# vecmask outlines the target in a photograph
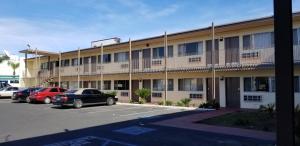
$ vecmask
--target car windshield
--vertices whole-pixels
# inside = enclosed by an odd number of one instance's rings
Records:
[[[24,92],[28,92],[29,88],[25,88],[25,89],[19,91]]]
[[[78,90],[71,90],[73,89],[67,91],[64,93],[74,93]]]

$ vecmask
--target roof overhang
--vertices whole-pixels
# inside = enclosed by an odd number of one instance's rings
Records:
[[[33,54],[47,56],[59,56],[59,53],[46,51],[34,49],[25,49],[27,50],[22,50],[18,52],[28,54]]]

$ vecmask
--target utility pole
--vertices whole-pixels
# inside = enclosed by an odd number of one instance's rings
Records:
[[[132,43],[131,45],[131,40],[129,37],[129,101],[133,100],[132,99],[132,90],[131,92],[132,88],[132,73],[131,62],[132,64],[131,59],[131,53],[132,47],[131,49],[132,45],[131,47]]]
[[[80,87],[80,48],[78,48],[78,52],[77,61],[77,85],[79,89]]]
[[[214,29],[214,24],[212,21],[212,80],[213,88],[212,86],[213,90],[213,97],[214,101],[216,99],[215,94],[215,39],[214,32],[215,34]]]
[[[38,76],[38,72],[37,61],[37,47],[35,50],[35,64],[36,72],[36,76],[37,76]],[[38,81],[37,77],[35,79],[35,85],[37,88],[37,79]]]
[[[61,52],[59,52],[59,65],[58,78],[58,83],[59,81],[58,86],[61,87]]]
[[[103,83],[104,85],[103,76],[103,68],[104,70],[103,63],[103,54],[104,56],[103,51],[103,45],[101,42],[101,55],[100,70],[100,81],[101,79],[100,84],[100,90],[103,90]]]
[[[168,47],[167,38],[167,32],[165,32],[164,37],[164,65],[165,81],[165,92],[164,101],[164,105],[166,105],[167,97],[168,87],[168,83],[167,68],[167,54],[168,50],[167,52]]]

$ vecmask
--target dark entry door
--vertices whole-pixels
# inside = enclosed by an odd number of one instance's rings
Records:
[[[145,88],[151,90],[151,80],[143,80],[143,88]],[[146,98],[146,102],[151,102],[151,96],[149,96]]]
[[[207,40],[206,43],[206,63],[207,65],[212,64],[212,42],[211,40]],[[215,40],[215,64],[219,64],[219,41],[217,40]]]
[[[231,37],[225,38],[225,62],[228,63],[239,63],[239,37],[237,36],[235,37]]]
[[[151,66],[151,52],[150,48],[148,49],[143,49],[142,52],[142,56],[143,58],[142,57],[143,63],[143,69],[150,68]]]
[[[139,69],[139,50],[134,50],[136,51],[132,51],[132,69]]]
[[[207,99],[208,101],[212,101],[213,99],[213,87],[212,78],[208,78],[206,79],[207,87]],[[215,78],[215,93],[216,101],[219,102],[219,78]]]
[[[138,102],[139,101],[139,97],[135,94],[135,91],[139,89],[139,80],[132,80],[132,86],[131,90],[132,96],[132,101],[134,102]]]
[[[240,108],[240,78],[238,77],[228,77],[228,79],[227,77],[225,81],[226,83],[226,107],[233,108]]]

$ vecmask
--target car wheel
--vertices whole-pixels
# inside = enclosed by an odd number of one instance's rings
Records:
[[[29,97],[27,97],[26,100],[27,103],[31,103],[31,101]]]
[[[21,98],[17,98],[17,102],[21,103],[22,102]]]
[[[115,101],[114,100],[113,98],[109,97],[107,99],[107,105],[113,105]]]
[[[51,101],[50,97],[46,97],[44,100],[45,105],[46,104],[50,104],[51,102]]]
[[[73,104],[76,109],[77,107],[77,109],[82,107],[82,101],[79,99],[76,100],[75,99]]]

